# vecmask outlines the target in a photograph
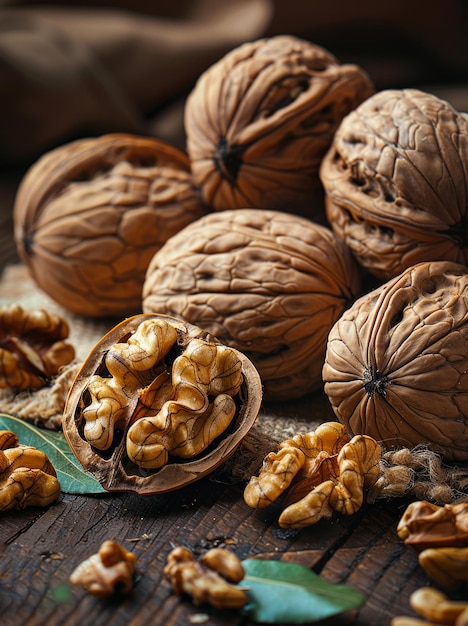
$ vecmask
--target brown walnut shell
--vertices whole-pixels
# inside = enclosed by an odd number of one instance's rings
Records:
[[[91,472],[108,491],[125,491],[146,495],[166,492],[180,488],[201,478],[213,471],[233,455],[255,422],[262,401],[261,382],[257,371],[248,358],[232,349],[240,363],[242,384],[235,398],[236,412],[228,428],[224,431],[201,453],[187,459],[169,455],[169,461],[158,469],[146,469],[130,461],[126,451],[126,442],[130,428],[158,410],[164,399],[157,398],[159,393],[167,398],[167,382],[160,386],[158,379],[168,377],[176,359],[193,340],[200,340],[222,347],[218,340],[200,328],[173,317],[161,315],[140,314],[129,318],[118,324],[98,342],[84,362],[71,387],[64,412],[63,429],[71,449],[84,468]],[[97,374],[108,381],[109,377],[105,361],[108,354],[117,343],[127,343],[148,320],[168,325],[175,330],[176,340],[168,353],[147,371],[140,367],[133,372],[126,371],[125,382],[119,390],[127,400],[123,410],[126,417],[117,424],[111,445],[104,450],[93,446],[84,434],[84,412],[96,405],[91,401],[90,382]],[[139,380],[139,388],[131,389],[132,379]],[[153,407],[145,401],[149,398]]]
[[[198,324],[227,344],[249,356],[261,375],[266,400],[298,398],[321,387],[321,373],[329,330],[349,304],[359,294],[361,283],[358,267],[349,251],[330,229],[301,217],[277,211],[243,209],[212,213],[192,223],[169,240],[158,252],[149,265],[143,291],[143,311],[173,315]]]
[[[111,134],[95,138],[81,139],[59,147],[47,153],[31,166],[21,183],[14,207],[15,237],[18,251],[38,286],[64,308],[78,315],[97,317],[117,317],[141,311],[141,291],[147,266],[153,255],[169,237],[189,223],[206,213],[197,191],[191,182],[188,158],[183,152],[162,141],[125,134]]]
[[[200,188],[205,202],[216,210],[252,207],[282,210],[312,218],[323,218],[323,192],[318,175],[319,163],[330,145],[336,128],[343,117],[375,91],[367,74],[356,65],[339,63],[333,55],[319,46],[295,37],[282,35],[246,43],[234,49],[202,74],[188,98],[185,110],[185,128],[194,181]]]
[[[419,264],[407,269],[402,274],[357,300],[341,317],[330,332],[323,371],[324,389],[338,418],[352,435],[364,433],[381,441],[386,447],[426,445],[440,453],[448,460],[468,461],[468,269],[462,265],[441,261]]]
[[[395,277],[405,269],[419,262],[445,260],[463,264],[468,264],[467,216],[468,212],[468,117],[456,111],[446,102],[431,94],[412,89],[382,91],[372,96],[342,120],[332,145],[321,165],[320,175],[326,194],[326,210],[328,219],[335,232],[349,246],[360,263],[378,278],[385,280]]]

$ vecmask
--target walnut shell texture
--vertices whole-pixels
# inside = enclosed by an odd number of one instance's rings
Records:
[[[330,145],[336,128],[343,117],[375,91],[367,74],[356,65],[339,63],[333,55],[319,46],[292,36],[281,35],[243,44],[230,52],[201,75],[187,100],[185,110],[185,127],[187,138],[187,149],[191,162],[194,182],[201,188],[204,201],[216,210],[251,207],[283,210],[313,218],[321,218],[323,213],[323,193],[318,174],[320,161]]]
[[[203,329],[171,316],[138,314],[118,323],[97,343],[83,363],[71,387],[64,411],[63,430],[72,451],[83,467],[92,473],[108,491],[124,491],[147,495],[175,490],[193,482],[212,472],[233,455],[254,424],[262,402],[261,382],[258,372],[246,356],[232,349],[241,366],[241,385],[234,397],[236,405],[235,415],[228,428],[218,434],[204,450],[183,458],[179,455],[170,456],[163,466],[149,469],[132,461],[128,454],[128,433],[141,426],[147,432],[148,416],[154,415],[172,401],[168,377],[177,360],[191,342],[199,340],[223,347],[219,342]],[[169,352],[156,357],[157,349],[148,351],[145,355],[146,359],[139,359],[137,350],[133,369],[123,360],[118,364],[123,374],[122,379],[109,375],[108,356],[116,347],[136,349],[135,338],[138,332],[148,327],[149,322],[150,327],[160,325],[170,330],[174,338]],[[101,426],[101,434],[112,439],[109,445],[98,447],[86,435],[86,412],[108,418],[94,423]],[[186,431],[180,423],[175,434],[178,446],[182,448]],[[96,393],[96,380],[104,382],[105,394]],[[197,381],[191,380],[194,384],[190,402],[197,402]],[[210,412],[217,401],[210,397]],[[200,426],[199,436],[206,435]],[[190,416],[187,422],[188,428],[193,420]],[[153,436],[148,433],[147,442]]]
[[[468,264],[467,214],[468,210],[468,117],[454,110],[451,105],[431,94],[413,89],[382,91],[372,96],[343,119],[337,131],[332,145],[321,165],[320,176],[325,189],[327,217],[336,234],[346,242],[362,265],[383,281],[392,278],[418,262],[445,260],[463,264]]]
[[[75,314],[92,317],[114,317],[141,311],[141,291],[147,266],[153,255],[169,237],[189,223],[206,213],[197,191],[191,182],[188,158],[183,152],[162,141],[125,134],[112,134],[77,140],[48,152],[32,165],[20,184],[14,208],[15,236],[18,251],[39,287],[63,307]]]
[[[440,453],[448,460],[467,461],[468,456],[468,269],[464,266],[448,262],[419,263],[357,300],[336,323],[330,332],[323,371],[324,389],[338,418],[347,428],[350,434],[367,434],[381,441],[388,447],[426,445]]]
[[[156,253],[149,266],[143,290],[143,311],[176,316],[203,327],[224,343],[246,354],[258,369],[262,379],[266,399],[288,399],[300,397],[321,387],[321,374],[328,332],[350,302],[358,296],[362,280],[358,268],[349,251],[330,229],[299,216],[276,211],[249,209],[235,210],[212,213],[192,223],[173,237]]]

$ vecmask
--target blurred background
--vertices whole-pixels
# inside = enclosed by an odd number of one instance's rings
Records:
[[[415,87],[435,94],[447,100],[460,111],[468,111],[468,3],[462,0],[425,0],[361,1],[335,0],[122,0],[111,2],[96,0],[74,1],[0,0],[0,242],[2,265],[15,260],[15,251],[11,236],[11,214],[17,186],[28,167],[44,152],[76,138],[120,131],[155,136],[184,148],[183,111],[185,99],[200,74],[228,51],[246,41],[278,34],[296,35],[326,48],[342,62],[356,62],[370,75],[377,89]]]

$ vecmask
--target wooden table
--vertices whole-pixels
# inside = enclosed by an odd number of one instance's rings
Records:
[[[408,602],[411,592],[430,582],[418,564],[416,554],[402,543],[396,533],[396,525],[408,502],[400,499],[367,504],[353,517],[336,517],[300,531],[285,531],[278,527],[279,502],[261,511],[250,509],[243,501],[244,481],[234,479],[222,466],[217,472],[181,490],[163,495],[142,497],[132,494],[81,496],[62,494],[58,502],[43,509],[36,508],[0,513],[0,625],[5,626],[102,626],[107,625],[150,626],[191,624],[203,618],[210,625],[250,625],[249,621],[238,611],[218,611],[205,606],[195,607],[189,599],[175,596],[162,574],[166,558],[173,545],[184,545],[199,553],[212,546],[227,546],[243,558],[252,557],[277,559],[306,565],[328,581],[346,584],[365,594],[367,600],[362,609],[320,623],[386,626],[394,615],[412,614]],[[80,588],[70,586],[68,577],[77,564],[97,551],[102,541],[114,538],[137,556],[135,587],[129,595],[103,600],[90,595]],[[270,429],[272,415],[278,419],[278,433],[287,436],[330,418],[324,398],[318,394],[299,401],[264,407],[258,419],[259,428]],[[7,287],[1,282],[0,304],[16,299],[29,304],[30,286],[14,273]],[[3,261],[15,260],[10,216],[3,214],[2,227]]]

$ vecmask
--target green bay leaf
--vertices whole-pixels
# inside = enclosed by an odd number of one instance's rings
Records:
[[[245,576],[239,585],[247,590],[251,602],[246,608],[249,618],[258,623],[275,624],[301,624],[312,623],[348,610],[358,608],[365,603],[365,596],[349,587],[330,583],[326,581],[305,566],[273,560],[249,559],[243,561]]]
[[[8,430],[14,432],[20,444],[32,446],[45,453],[56,470],[57,478],[64,493],[75,494],[91,494],[108,493],[92,475],[84,471],[81,465],[72,452],[62,432],[52,431],[37,427],[29,423],[10,415],[0,413],[0,430]]]

